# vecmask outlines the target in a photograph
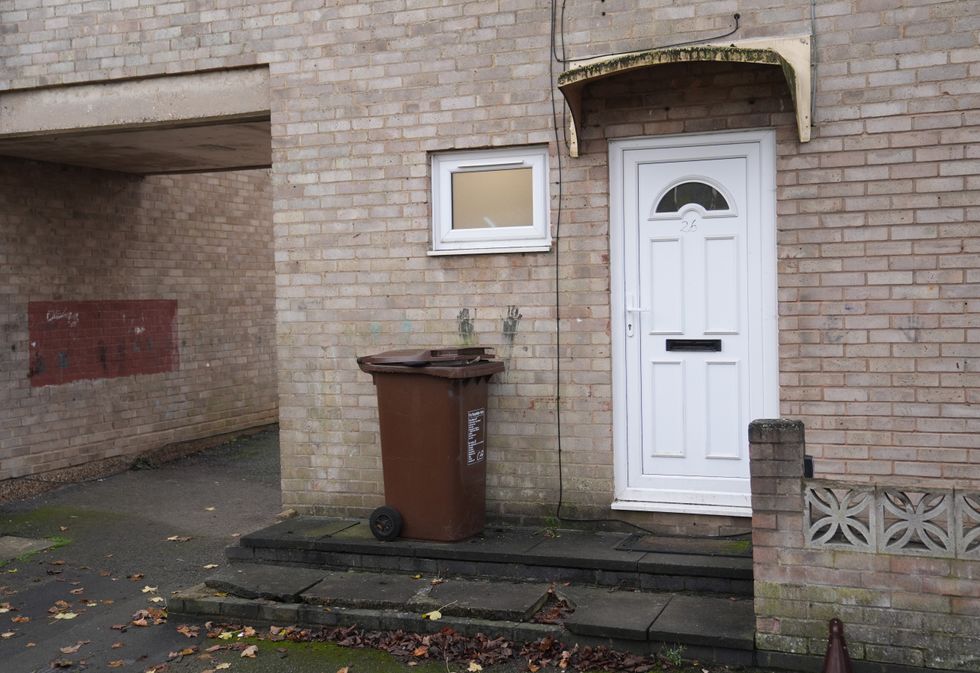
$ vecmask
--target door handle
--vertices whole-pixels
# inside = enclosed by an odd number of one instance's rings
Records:
[[[626,333],[627,337],[632,337],[635,333],[635,319],[632,314],[642,313],[648,310],[647,308],[639,307],[626,307],[625,310],[627,314],[626,319]]]

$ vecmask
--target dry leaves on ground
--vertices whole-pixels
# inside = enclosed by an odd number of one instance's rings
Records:
[[[585,671],[602,670],[638,673],[676,668],[661,658],[620,652],[604,647],[569,647],[549,636],[534,642],[518,645],[501,637],[491,638],[483,634],[464,636],[447,627],[434,634],[420,634],[401,631],[364,631],[355,626],[318,629],[273,626],[255,636],[262,640],[299,642],[328,641],[346,647],[372,648],[382,650],[411,665],[426,661],[448,662],[467,666],[467,673],[477,673],[484,668],[518,658],[524,661],[529,672],[533,673],[551,668],[561,671]],[[209,623],[205,625],[209,638],[229,639],[244,632],[242,626]],[[236,649],[244,647],[242,642],[207,649],[222,648]]]

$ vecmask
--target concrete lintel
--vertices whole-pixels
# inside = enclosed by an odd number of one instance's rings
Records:
[[[32,136],[111,129],[115,131],[158,126],[177,126],[213,121],[251,120],[268,119],[270,108],[269,79],[268,68],[258,67],[162,76],[142,79],[118,80],[0,93],[0,137]]]
[[[800,142],[810,141],[811,109],[810,35],[751,39],[725,43],[711,43],[681,47],[668,47],[636,52],[629,52],[580,61],[559,76],[558,87],[564,96],[570,113],[568,142],[570,155],[576,158],[579,154],[579,133],[583,120],[583,91],[588,84],[594,81],[631,71],[671,63],[716,61],[764,64],[782,67],[796,110],[796,117]]]

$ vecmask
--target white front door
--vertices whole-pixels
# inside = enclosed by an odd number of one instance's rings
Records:
[[[772,132],[744,132],[623,141],[611,144],[613,332],[615,371],[616,508],[746,515],[751,513],[747,430],[750,420],[777,415],[774,189]]]

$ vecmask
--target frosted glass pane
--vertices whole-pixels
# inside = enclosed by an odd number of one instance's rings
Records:
[[[472,229],[533,226],[532,168],[521,168],[458,172],[452,174],[452,189],[453,229]]]
[[[705,183],[692,181],[683,183],[674,187],[663,196],[656,208],[656,213],[668,213],[677,212],[684,206],[688,204],[698,204],[707,211],[728,210],[729,205],[723,195],[713,187]]]

